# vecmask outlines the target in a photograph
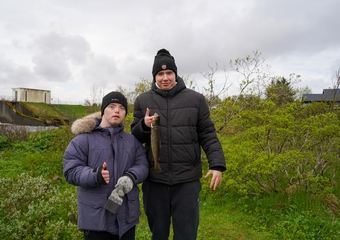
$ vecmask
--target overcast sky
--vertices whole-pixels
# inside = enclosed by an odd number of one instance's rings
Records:
[[[339,18],[340,0],[334,0],[164,0],[160,1],[156,0],[38,0],[0,0],[0,96],[12,96],[12,89],[20,87],[51,90],[53,101],[83,103],[85,99],[90,99],[91,87],[95,86],[105,93],[116,90],[119,85],[132,91],[141,78],[152,79],[151,71],[155,53],[162,48],[167,48],[175,58],[179,76],[188,76],[197,82],[202,82],[202,73],[210,70],[209,66],[219,65],[215,80],[222,83],[225,79],[223,72],[224,67],[230,74],[228,81],[235,84],[229,65],[230,59],[243,58],[257,50],[261,53],[274,75],[288,77],[290,73],[300,74],[302,81],[298,86],[310,88],[313,93],[322,93],[323,88],[331,88],[335,78],[335,73],[340,67],[340,22]]]

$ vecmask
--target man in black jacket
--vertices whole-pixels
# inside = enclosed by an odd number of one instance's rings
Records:
[[[174,240],[187,240],[196,239],[199,221],[199,193],[201,189],[200,179],[202,175],[201,146],[208,157],[209,169],[205,177],[212,175],[210,186],[214,191],[221,182],[222,173],[226,168],[225,160],[221,145],[216,135],[214,124],[211,119],[209,109],[203,95],[187,88],[183,80],[177,76],[177,67],[174,59],[166,49],[160,49],[155,57],[152,73],[153,79],[152,89],[138,96],[134,104],[134,119],[131,125],[131,132],[138,140],[145,144],[150,165],[149,176],[142,186],[144,208],[152,235],[152,239],[161,240],[168,240],[171,218],[173,223]],[[162,170],[161,172],[154,171],[154,162],[152,158],[150,139],[151,124],[153,119],[157,114],[160,118],[161,143],[159,164]]]

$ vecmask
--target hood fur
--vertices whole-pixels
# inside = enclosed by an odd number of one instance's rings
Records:
[[[74,121],[71,127],[71,131],[74,135],[78,135],[78,134],[91,132],[95,127],[97,123],[98,122],[94,119],[96,118],[101,119],[101,112],[99,111],[94,113],[93,113],[86,116],[82,118],[80,118]]]

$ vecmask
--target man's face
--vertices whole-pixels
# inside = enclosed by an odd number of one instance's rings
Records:
[[[159,88],[163,90],[169,90],[173,88],[176,84],[176,77],[175,73],[171,70],[162,70],[157,73],[155,77],[155,80]]]
[[[117,126],[124,121],[126,113],[126,109],[125,108],[122,104],[116,103],[111,103],[104,109],[104,113],[102,117],[102,121],[100,125],[103,127],[115,127]]]

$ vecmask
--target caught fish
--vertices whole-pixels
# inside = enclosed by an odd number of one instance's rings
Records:
[[[154,171],[158,172],[162,172],[162,170],[159,163],[160,157],[161,140],[160,135],[160,118],[157,114],[157,116],[153,118],[151,126],[151,150],[154,163]]]

